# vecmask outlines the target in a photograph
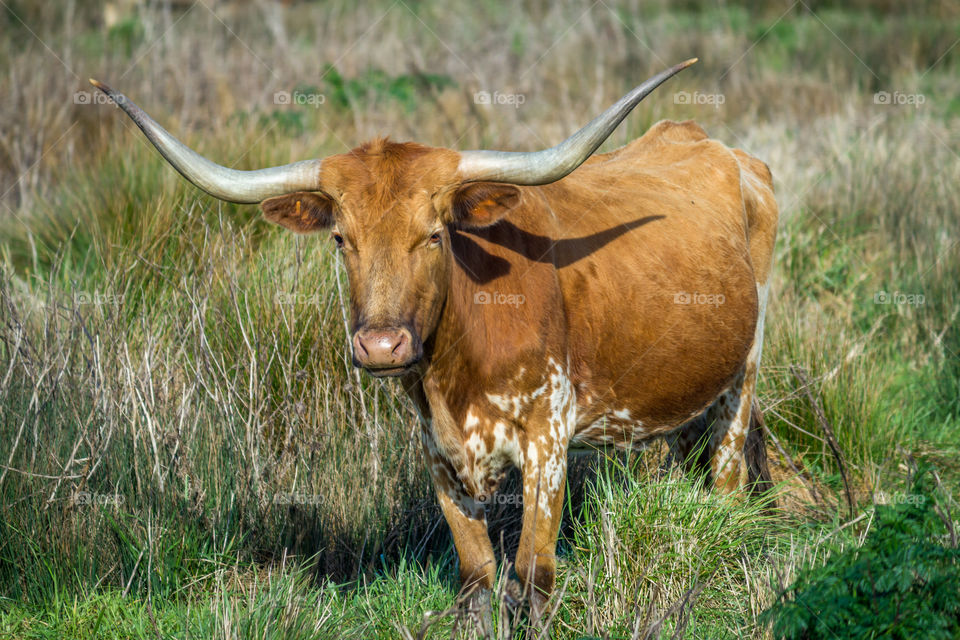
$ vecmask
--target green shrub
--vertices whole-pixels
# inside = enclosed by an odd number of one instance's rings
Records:
[[[960,637],[960,550],[957,546],[952,522],[939,514],[929,472],[921,471],[915,477],[912,492],[892,506],[877,505],[874,517],[874,524],[862,546],[833,554],[823,566],[807,570],[765,615],[768,622],[772,621],[774,637],[787,639],[852,638],[915,638],[946,639]]]
[[[355,77],[344,77],[332,64],[325,69],[323,78],[329,94],[331,103],[344,109],[353,104],[368,106],[372,102],[381,99],[401,105],[406,113],[411,113],[418,107],[418,96],[429,95],[430,90],[439,90],[457,85],[450,76],[430,73],[404,74],[392,76],[377,68],[370,68]]]

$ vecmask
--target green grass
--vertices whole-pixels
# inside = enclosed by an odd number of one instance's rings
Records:
[[[523,9],[513,4],[458,4],[455,11],[427,2],[357,8],[337,3],[298,3],[275,14],[218,14],[230,30],[200,6],[188,14],[137,13],[106,30],[83,2],[70,24],[58,7],[11,3],[0,19],[10,36],[0,46],[12,70],[0,78],[0,194],[0,638],[228,638],[399,637],[429,622],[428,637],[448,637],[455,624],[457,561],[421,459],[413,409],[394,383],[373,380],[352,369],[344,333],[346,282],[325,237],[294,237],[263,222],[256,208],[218,203],[201,194],[166,166],[110,106],[73,104],[71,92],[84,89],[14,17],[15,12],[44,40],[60,42],[71,67],[115,84],[201,152],[244,170],[337,152],[378,134],[456,148],[531,149],[554,143],[663,63],[699,55],[702,62],[649,98],[603,148],[621,145],[660,118],[697,118],[714,137],[754,153],[772,167],[782,212],[760,387],[768,427],[791,459],[769,448],[777,478],[785,482],[778,509],[706,493],[674,471],[663,476],[657,450],[610,462],[570,483],[572,515],[564,525],[554,637],[644,637],[661,620],[663,637],[765,637],[759,615],[797,575],[845,549],[856,548],[870,532],[872,502],[905,489],[913,458],[931,461],[948,492],[960,491],[960,334],[956,322],[960,307],[960,164],[957,149],[957,14],[936,3],[898,12],[887,4],[844,10],[835,3],[807,3],[816,11],[780,11],[701,2],[584,9],[571,3]],[[838,463],[825,443],[813,403],[819,404],[840,445],[860,519],[850,525]],[[478,108],[471,95],[479,90],[520,92],[527,98],[521,109]],[[878,90],[924,93],[922,108],[874,104]],[[508,505],[491,514],[491,529],[514,541],[519,510]],[[721,107],[674,104],[672,91],[722,92]],[[275,91],[323,93],[323,105],[274,105]],[[496,608],[495,623],[505,638],[521,623]],[[879,293],[923,296],[923,304],[877,302]]]
[[[674,475],[658,483],[645,482],[643,474],[613,464],[590,484],[585,516],[573,526],[569,550],[562,558],[559,581],[563,589],[556,614],[557,628],[594,630],[629,636],[634,627],[637,607],[650,608],[649,621],[654,624],[686,593],[695,588],[696,596],[686,608],[687,629],[709,638],[728,631],[749,632],[754,611],[746,575],[757,570],[768,554],[784,554],[786,523],[758,504],[702,492],[693,480]],[[319,637],[394,638],[402,628],[415,632],[427,621],[432,634],[442,637],[456,622],[449,610],[456,587],[455,565],[447,552],[426,566],[403,559],[380,566],[366,579],[339,587],[317,580],[314,562],[284,560],[267,566],[238,564],[233,552],[213,553],[185,543],[199,561],[188,576],[179,576],[177,590],[164,592],[162,585],[131,591],[115,587],[75,595],[51,585],[42,603],[6,603],[0,632],[19,638],[149,638],[157,636],[306,638]],[[517,622],[497,614],[495,625],[507,631]],[[662,622],[671,632],[677,624],[675,615]]]

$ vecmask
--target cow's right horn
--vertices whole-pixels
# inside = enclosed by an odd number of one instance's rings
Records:
[[[196,186],[219,199],[239,203],[258,203],[271,197],[298,191],[321,191],[320,170],[323,160],[316,159],[251,171],[235,170],[215,163],[198,154],[170,134],[123,94],[91,78],[91,84],[107,95],[130,117],[162,155],[175,169]]]

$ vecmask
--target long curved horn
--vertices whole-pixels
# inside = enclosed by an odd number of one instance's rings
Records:
[[[321,191],[320,172],[322,160],[314,159],[259,170],[247,171],[231,169],[215,163],[198,154],[170,134],[123,94],[91,78],[90,83],[111,98],[116,105],[123,109],[161,154],[178,172],[195,185],[218,199],[238,203],[258,203],[268,198],[297,191]]]
[[[536,152],[512,152],[477,150],[461,152],[459,167],[460,176],[464,182],[489,181],[525,185],[541,185],[557,181],[570,173],[578,167],[599,147],[631,110],[657,87],[675,74],[697,62],[697,58],[692,58],[654,76],[633,90],[580,130],[556,146]]]

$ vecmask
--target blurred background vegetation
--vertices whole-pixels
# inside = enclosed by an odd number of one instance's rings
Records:
[[[352,369],[344,333],[346,284],[325,238],[295,237],[263,223],[256,207],[219,203],[186,183],[152,151],[132,124],[88,86],[90,75],[124,92],[188,144],[224,165],[250,169],[343,152],[376,135],[453,148],[537,149],[557,143],[650,74],[694,55],[701,61],[646,100],[603,146],[608,151],[634,139],[659,119],[696,119],[712,136],[764,159],[773,171],[782,215],[760,386],[775,479],[782,484],[776,511],[711,495],[663,468],[658,447],[627,460],[588,461],[576,467],[564,540],[556,637],[667,635],[761,637],[772,632],[760,616],[799,573],[867,539],[875,504],[908,499],[915,459],[933,466],[948,523],[959,483],[960,335],[957,326],[960,255],[960,5],[954,1],[756,2],[423,2],[125,1],[43,3],[3,0],[0,11],[0,429],[0,637],[394,637],[455,602],[457,560],[422,466],[413,410],[394,383],[372,380]],[[518,509],[505,503],[490,513],[495,539],[515,540]],[[521,105],[477,104],[480,91],[524,96]],[[447,636],[454,621],[445,616],[428,633]],[[839,442],[840,459],[828,447],[824,422]]]

